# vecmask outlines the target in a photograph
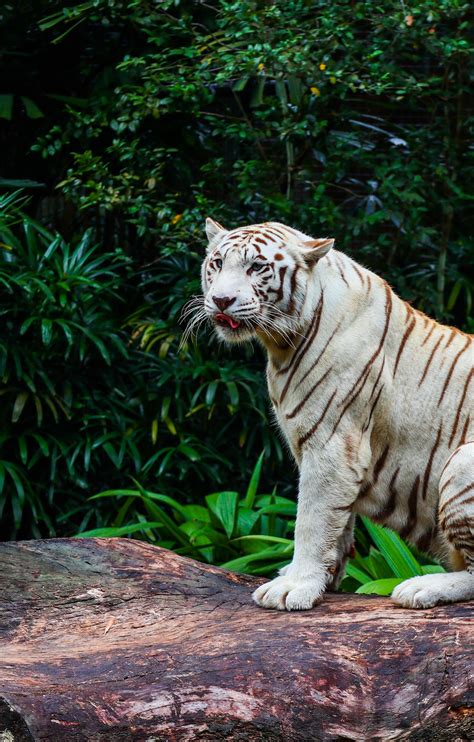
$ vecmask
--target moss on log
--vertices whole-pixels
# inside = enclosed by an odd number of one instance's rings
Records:
[[[293,741],[308,740],[412,740],[457,742],[474,738],[473,644],[472,602],[416,612],[395,607],[388,599],[342,594],[328,595],[323,603],[310,612],[288,613],[261,610],[251,603],[250,593],[259,580],[207,566],[141,542],[118,539],[57,539],[0,544],[0,742],[22,742],[27,740],[171,742],[185,740]]]

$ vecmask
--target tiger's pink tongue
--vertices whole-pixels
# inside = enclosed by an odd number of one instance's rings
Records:
[[[227,324],[234,330],[239,326],[240,322],[235,320],[231,317],[223,313],[218,313],[215,315],[215,319],[221,324]]]

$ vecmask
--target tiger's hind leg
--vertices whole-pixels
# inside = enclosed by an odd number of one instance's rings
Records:
[[[461,571],[420,576],[409,579],[397,586],[392,594],[392,599],[402,606],[412,608],[428,608],[440,603],[446,603],[470,600],[474,599],[474,440],[462,445],[453,453],[443,471],[439,486],[440,497],[439,504],[439,525],[453,553],[452,567]]]
[[[336,591],[345,575],[345,570],[348,559],[355,555],[354,531],[355,519],[355,514],[352,514],[338,542],[338,551],[336,563],[329,571],[332,575],[332,579],[328,582],[327,591]]]

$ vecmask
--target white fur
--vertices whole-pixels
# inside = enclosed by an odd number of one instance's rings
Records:
[[[267,381],[275,415],[300,471],[294,558],[285,573],[255,590],[254,599],[262,607],[293,610],[310,608],[319,600],[327,586],[340,580],[352,538],[354,513],[361,513],[390,526],[452,568],[465,570],[455,578],[438,575],[415,578],[397,588],[393,598],[403,606],[422,607],[440,602],[472,598],[474,562],[474,491],[474,455],[472,398],[471,393],[473,346],[469,336],[434,322],[399,299],[382,279],[331,247],[333,240],[314,240],[298,231],[273,222],[227,231],[215,222],[209,225],[210,244],[202,272],[205,311],[211,319],[219,311],[214,300],[224,296],[233,300],[226,313],[241,324],[236,332],[224,326],[216,330],[228,342],[241,342],[257,336],[268,352]],[[265,264],[265,270],[255,273],[252,266]]]
[[[429,608],[437,604],[454,602],[474,599],[474,576],[466,571],[438,574],[419,576],[406,580],[395,588],[392,594],[394,602],[404,607],[411,608]]]

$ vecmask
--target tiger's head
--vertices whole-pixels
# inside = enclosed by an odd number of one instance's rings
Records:
[[[300,232],[277,222],[270,222],[242,227],[229,231],[208,217],[206,224],[208,243],[207,253],[202,268],[203,307],[205,314],[214,324],[218,335],[227,342],[242,342],[257,337],[264,341],[270,339],[277,343],[287,343],[297,328],[299,315],[305,297],[307,280],[313,265],[331,249],[335,240],[326,238],[314,240]]]

